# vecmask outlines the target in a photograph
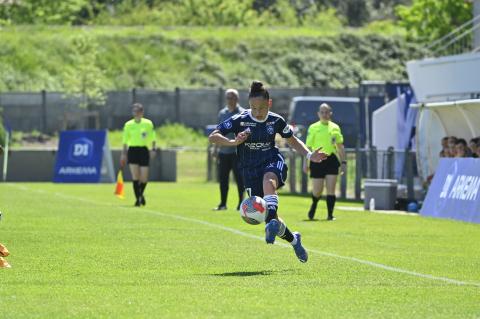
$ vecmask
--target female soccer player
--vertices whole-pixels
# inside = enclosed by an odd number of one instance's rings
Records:
[[[267,210],[265,232],[267,244],[273,244],[277,235],[281,238],[291,243],[298,259],[302,262],[306,262],[309,256],[301,243],[301,233],[292,233],[283,221],[277,215],[278,203],[277,189],[284,185],[287,174],[287,166],[283,157],[275,146],[275,136],[278,132],[293,149],[314,162],[319,162],[327,156],[319,150],[311,153],[306,146],[294,136],[292,130],[281,116],[269,111],[272,105],[272,101],[262,82],[253,81],[249,94],[250,109],[232,117],[219,125],[209,137],[210,142],[223,146],[237,146],[238,164],[246,188],[251,190],[251,195],[263,197],[267,204]],[[232,132],[236,134],[235,139],[230,139],[224,136]]]
[[[156,135],[152,121],[144,118],[144,110],[143,105],[139,103],[135,103],[132,107],[132,113],[134,118],[125,123],[123,131],[123,149],[120,160],[121,168],[125,165],[127,157],[130,170],[132,176],[134,193],[136,197],[135,206],[146,205],[144,193],[148,180],[149,168],[149,163],[150,157],[154,157],[156,150]],[[151,145],[150,155],[148,148]]]
[[[335,220],[333,214],[336,198],[335,192],[339,168],[341,165],[342,175],[345,171],[346,163],[345,153],[343,143],[343,136],[339,126],[331,121],[332,113],[331,107],[328,104],[324,103],[320,105],[318,113],[319,121],[309,126],[307,136],[306,145],[312,149],[316,149],[321,148],[328,156],[326,160],[320,163],[310,163],[310,176],[312,179],[312,203],[308,215],[311,221],[314,217],[318,202],[322,194],[324,184],[326,180],[327,194],[326,200],[328,213],[327,220]],[[307,172],[307,160],[304,165],[304,171]]]

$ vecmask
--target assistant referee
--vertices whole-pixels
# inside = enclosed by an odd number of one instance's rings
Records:
[[[307,215],[310,220],[314,218],[317,206],[323,191],[324,183],[326,182],[327,193],[326,200],[328,213],[327,220],[335,220],[333,213],[336,200],[335,190],[340,166],[342,175],[345,172],[346,162],[344,147],[343,142],[344,142],[340,127],[335,123],[331,121],[332,111],[330,105],[324,103],[320,105],[318,113],[319,121],[309,126],[307,136],[306,145],[312,150],[316,150],[320,148],[328,155],[327,159],[319,163],[311,162],[309,166],[310,170],[310,176],[312,180],[312,203]],[[305,161],[304,171],[308,173],[308,163]]]
[[[132,104],[132,114],[134,118],[126,122],[123,129],[123,149],[120,160],[121,168],[125,165],[126,159],[128,159],[129,168],[132,176],[134,193],[136,198],[135,206],[146,205],[144,193],[148,181],[149,169],[149,162],[151,157],[153,158],[156,152],[156,136],[153,124],[151,120],[144,118],[144,110],[143,105],[139,103]],[[151,145],[150,154],[148,147]]]

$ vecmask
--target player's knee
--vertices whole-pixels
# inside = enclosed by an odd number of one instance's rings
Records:
[[[271,188],[276,189],[277,184],[276,177],[274,174],[266,174],[263,181],[264,187],[268,187]]]

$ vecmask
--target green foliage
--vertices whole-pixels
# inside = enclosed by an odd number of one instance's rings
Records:
[[[79,35],[74,37],[72,41],[72,51],[68,54],[70,67],[65,67],[65,73],[64,90],[67,95],[78,96],[83,99],[79,106],[85,108],[93,104],[98,105],[104,104],[106,97],[104,90],[105,86],[105,79],[103,71],[97,64],[98,56],[98,44],[95,38],[85,33]]]
[[[387,35],[373,34],[367,30],[352,31],[341,29],[330,29],[333,10],[322,19],[325,27],[319,28],[307,27],[291,28],[255,27],[233,28],[184,28],[162,29],[151,27],[134,27],[124,28],[102,27],[89,28],[89,33],[78,35],[78,29],[69,27],[43,28],[5,28],[0,31],[2,42],[0,49],[0,90],[36,91],[43,89],[76,93],[93,89],[92,97],[96,96],[97,90],[125,90],[133,87],[161,89],[231,86],[245,87],[252,78],[264,79],[270,86],[330,86],[335,87],[356,86],[359,79],[388,80],[406,78],[404,64],[407,60],[421,57],[423,53],[418,46],[404,41],[403,36],[392,28],[386,31]]]
[[[442,37],[450,32],[454,29],[472,18],[472,3],[469,1],[445,0],[413,0],[413,4],[409,7],[405,6],[397,6],[397,13],[401,19],[399,23],[408,30],[408,36],[412,39],[416,39],[424,42],[428,42]]]
[[[15,24],[19,25],[24,24],[47,24],[51,25],[58,24],[65,24],[69,25],[79,20],[81,11],[91,11],[94,6],[87,0],[64,0],[60,1],[42,0],[23,0],[19,1],[6,1],[4,4],[0,3],[0,25],[8,25]]]

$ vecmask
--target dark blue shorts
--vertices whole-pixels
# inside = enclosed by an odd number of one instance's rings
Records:
[[[244,179],[245,189],[251,188],[251,196],[257,196],[264,197],[263,186],[263,178],[266,172],[270,172],[274,173],[277,177],[278,181],[278,185],[277,189],[285,185],[285,180],[286,182],[288,168],[283,158],[284,157],[279,156],[279,161],[271,162],[265,165],[260,166],[250,169],[247,168],[241,169],[242,174]]]

